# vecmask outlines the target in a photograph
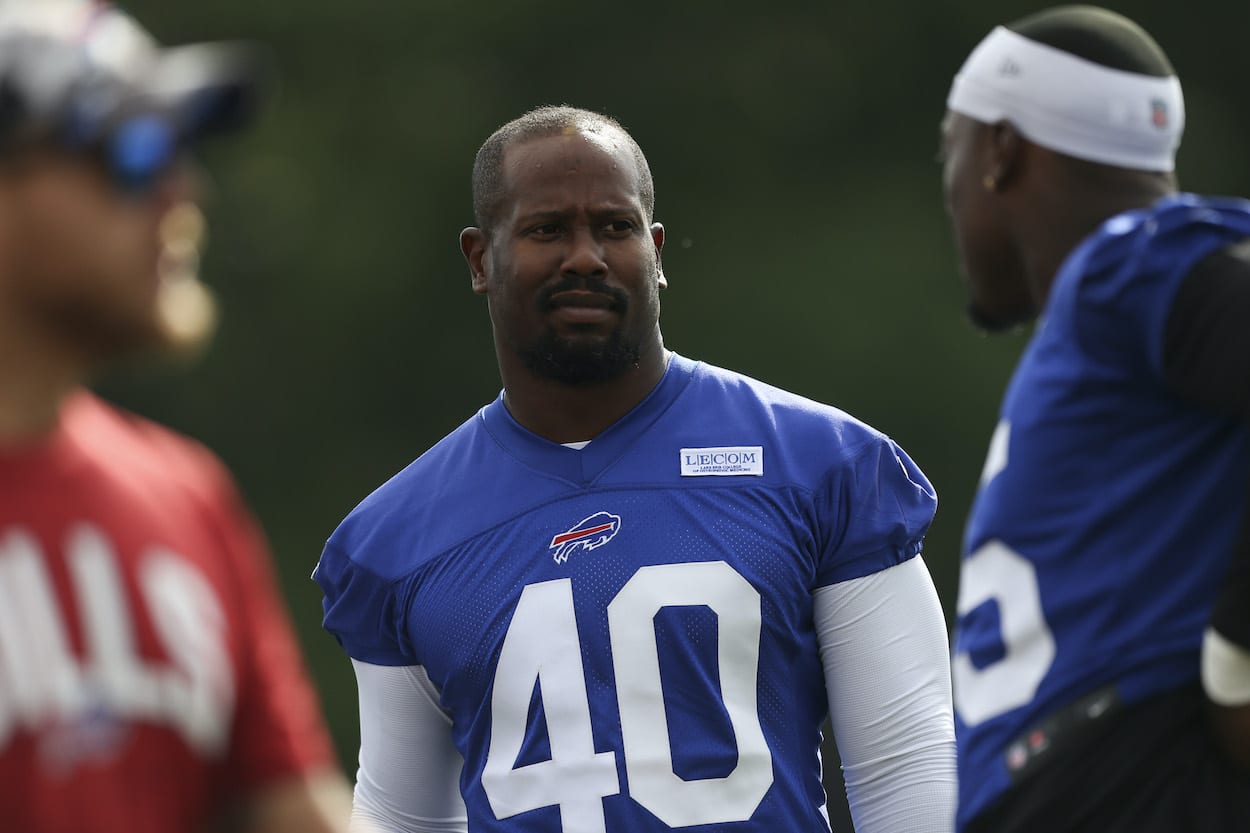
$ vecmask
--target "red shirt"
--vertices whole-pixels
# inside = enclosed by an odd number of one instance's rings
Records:
[[[331,762],[331,746],[279,595],[266,546],[221,463],[200,445],[146,420],[124,414],[84,391],[66,403],[58,431],[32,447],[0,449],[0,829],[17,833],[189,833],[198,829],[232,796]]]

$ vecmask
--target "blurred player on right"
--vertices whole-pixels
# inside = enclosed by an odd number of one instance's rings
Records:
[[[1135,23],[1101,8],[1070,6],[1048,10],[991,32],[970,55],[953,81],[943,128],[944,189],[976,324],[990,331],[1040,321],[1009,385],[966,532],[953,665],[961,796],[957,827],[963,832],[1224,833],[1250,830],[1250,539],[1246,531],[1250,453],[1250,202],[1179,193],[1173,169],[1185,117],[1180,83],[1160,46]]]

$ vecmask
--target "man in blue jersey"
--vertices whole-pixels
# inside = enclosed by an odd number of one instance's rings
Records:
[[[460,236],[475,291],[487,299],[504,393],[361,503],[330,537],[315,575],[325,593],[325,624],[351,656],[359,684],[362,741],[354,817],[364,829],[387,831],[540,831],[547,833],[640,833],[678,829],[804,833],[829,830],[819,755],[821,725],[831,711],[858,833],[950,831],[954,810],[953,737],[944,620],[919,550],[936,505],[925,476],[892,440],[840,411],[668,351],[658,327],[663,227],[653,222],[654,190],[646,158],[629,134],[605,115],[567,107],[543,107],[501,127],[478,151],[473,177],[476,224]]]
[[[1164,52],[1138,25],[1094,7],[1061,7],[994,30],[973,50],[954,80],[943,125],[944,187],[976,323],[992,331],[1040,319],[1006,393],[966,532],[953,663],[960,783],[959,828],[964,831],[1231,832],[1250,828],[1250,537],[1246,533],[1250,361],[1250,202],[1178,193],[1173,164],[1185,117],[1180,85]]]

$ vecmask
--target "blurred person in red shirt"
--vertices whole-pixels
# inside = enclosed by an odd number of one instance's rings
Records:
[[[221,463],[202,446],[152,422],[118,411],[81,386],[101,364],[141,352],[193,349],[203,344],[213,328],[213,303],[195,274],[202,220],[187,150],[205,135],[239,126],[255,105],[258,75],[245,47],[217,44],[161,50],[132,19],[104,3],[46,0],[0,3],[0,829],[25,833],[181,833],[222,828],[262,833],[328,833],[345,829],[349,800],[275,580],[266,544]]]

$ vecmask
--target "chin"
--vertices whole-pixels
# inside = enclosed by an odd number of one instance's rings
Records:
[[[609,338],[572,338],[551,334],[534,344],[519,350],[518,354],[527,368],[537,376],[573,386],[593,385],[613,381],[639,365],[640,345],[626,343],[616,332]]]
[[[978,330],[987,334],[995,334],[1016,331],[1030,323],[1036,316],[1034,311],[1009,313],[988,310],[974,302],[970,301],[965,308],[967,320]]]
[[[105,310],[98,304],[88,304],[62,310],[60,325],[63,333],[74,342],[82,353],[102,362],[124,361],[148,356],[174,359],[179,361],[196,358],[203,353],[216,330],[217,307],[212,295],[203,285],[197,281],[162,287],[155,297],[141,309]]]

